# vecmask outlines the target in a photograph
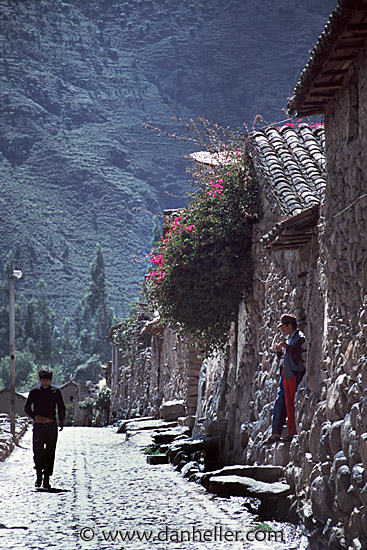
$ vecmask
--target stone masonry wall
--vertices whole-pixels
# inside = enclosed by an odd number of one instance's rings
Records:
[[[167,328],[162,335],[152,337],[151,345],[142,351],[134,367],[121,374],[119,414],[129,416],[134,411],[142,415],[155,413],[163,400],[184,399],[190,419],[196,413],[193,436],[220,435],[219,456],[224,463],[273,464],[285,467],[286,478],[298,500],[298,515],[319,542],[319,548],[356,549],[367,547],[367,223],[367,52],[365,48],[347,76],[347,86],[338,92],[325,113],[327,176],[326,192],[318,225],[310,242],[298,250],[268,252],[260,242],[261,237],[272,228],[281,216],[262,181],[264,216],[254,229],[253,242],[254,279],[252,291],[240,305],[237,323],[233,324],[228,352],[204,361],[201,367],[196,353],[188,347],[177,329]],[[275,326],[284,312],[295,312],[307,343],[305,354],[307,370],[296,395],[296,421],[298,434],[290,445],[280,441],[271,447],[262,445],[271,432],[272,411],[278,384],[278,367],[273,348],[281,333]]]
[[[118,382],[112,389],[112,419],[128,418],[136,416],[159,416],[159,408],[162,403],[179,400],[184,403],[186,411],[186,424],[192,427],[197,407],[198,381],[201,363],[194,348],[190,346],[182,336],[178,327],[167,327],[161,330],[145,330],[143,325],[138,325],[136,339],[132,349],[131,363],[128,365],[118,364]]]
[[[254,273],[253,294],[241,304],[237,325],[233,327],[230,349],[227,355],[204,361],[200,379],[198,412],[194,433],[221,434],[221,459],[226,463],[270,463],[285,466],[287,479],[299,500],[299,516],[320,542],[322,548],[367,548],[367,214],[367,55],[364,49],[347,76],[348,86],[339,92],[325,114],[327,171],[327,187],[318,227],[313,240],[298,251],[266,252],[258,240],[278,221],[264,193],[263,199],[265,216],[254,232]],[[307,373],[298,390],[296,398],[296,420],[298,432],[291,445],[278,443],[270,448],[261,444],[270,433],[273,406],[277,387],[277,364],[272,350],[279,335],[276,325],[281,313],[294,312],[306,337]]]
[[[276,356],[273,351],[275,342],[280,338],[280,331],[276,327],[282,312],[295,312],[300,322],[300,329],[305,333],[308,344],[306,356],[308,371],[298,395],[303,406],[298,409],[308,418],[310,404],[320,399],[319,390],[325,374],[320,368],[322,352],[323,307],[319,285],[320,273],[318,258],[318,243],[316,234],[310,243],[298,251],[286,251],[268,252],[259,241],[262,236],[279,220],[264,195],[264,217],[254,230],[253,246],[254,276],[252,293],[240,306],[237,325],[233,327],[229,351],[226,357],[221,356],[205,361],[202,370],[198,419],[194,429],[196,434],[221,432],[222,446],[222,460],[226,463],[272,463],[276,460],[262,443],[270,433],[273,405],[279,380]],[[205,392],[202,380],[205,370]],[[286,454],[282,460],[284,464],[288,458]],[[288,449],[284,446],[283,453]]]
[[[323,367],[328,374],[321,394],[322,398],[312,421],[315,437],[320,433],[320,445],[313,450],[310,494],[314,513],[321,522],[328,523],[329,542],[340,533],[346,537],[347,545],[354,539],[363,540],[362,547],[367,547],[367,231],[367,46],[361,52],[346,77],[347,86],[339,91],[327,107],[325,114],[327,171],[327,179],[320,244],[320,254],[324,289],[325,317],[323,340]]]

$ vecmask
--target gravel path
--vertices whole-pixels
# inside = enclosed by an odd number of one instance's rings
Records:
[[[149,435],[141,432],[126,440],[124,435],[116,434],[116,428],[64,428],[59,435],[54,474],[51,481],[54,492],[39,491],[34,488],[35,472],[33,465],[31,445],[32,429],[22,439],[20,445],[5,462],[0,464],[0,550],[20,549],[95,550],[234,550],[244,549],[265,550],[300,548],[300,541],[286,544],[279,539],[280,533],[272,533],[273,541],[269,541],[269,534],[253,532],[256,521],[247,511],[241,498],[221,499],[209,494],[199,485],[187,482],[169,465],[152,466],[147,464],[141,448],[151,443]]]

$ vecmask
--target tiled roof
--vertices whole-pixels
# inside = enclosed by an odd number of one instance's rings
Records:
[[[344,78],[359,51],[366,47],[367,25],[367,0],[339,0],[338,5],[332,13],[324,30],[313,49],[308,63],[301,74],[292,96],[288,104],[288,111],[291,115],[296,111],[298,116],[303,117],[323,113],[326,104],[334,95],[336,91],[344,86]]]
[[[254,132],[249,135],[253,157],[257,170],[262,176],[263,191],[267,194],[270,202],[276,202],[279,210],[284,217],[297,215],[308,208],[320,203],[326,183],[325,177],[324,130],[323,126],[319,125],[313,128],[306,124],[302,124],[296,127],[285,126],[278,128],[268,127],[263,130]]]

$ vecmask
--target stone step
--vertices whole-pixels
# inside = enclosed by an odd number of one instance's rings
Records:
[[[121,421],[118,428],[117,433],[126,433],[126,426],[130,423],[134,422],[136,423],[141,422],[152,421],[156,419],[152,416],[150,417],[140,417],[131,419],[127,419],[121,420]]]
[[[184,436],[191,436],[191,429],[187,427],[178,427],[165,431],[160,431],[159,433],[155,433],[151,436],[156,444],[169,444],[173,442],[177,437]]]
[[[133,422],[135,421],[129,422],[126,426],[126,432],[149,430],[158,430],[156,429],[165,430],[168,428],[174,428],[178,426],[176,421],[171,422],[167,422],[162,420],[151,420],[153,421],[137,422]]]
[[[210,481],[212,477],[236,475],[242,477],[247,477],[259,481],[269,483],[273,483],[280,480],[283,476],[283,468],[279,466],[265,465],[256,466],[246,465],[233,465],[231,466],[227,466],[219,470],[212,472],[207,472],[202,476],[201,481],[202,485],[207,489],[209,488]]]
[[[265,498],[274,497],[289,496],[291,487],[288,484],[281,482],[268,483],[255,480],[251,478],[234,475],[230,475],[226,476],[221,475],[210,477],[209,492],[217,494],[228,494],[234,496],[252,497],[261,499]]]
[[[291,488],[288,484],[281,482],[268,483],[241,476],[231,475],[227,476],[214,476],[210,478],[209,492],[219,495],[247,497],[259,499],[261,503],[257,513],[262,520],[267,520],[274,519],[278,521],[284,521],[289,517],[289,513],[291,502]]]
[[[192,429],[194,427],[195,421],[195,415],[193,414],[194,415],[190,415],[183,417],[179,417],[178,420],[178,425],[181,426],[186,426]]]
[[[147,455],[147,463],[153,465],[163,464],[167,464],[169,461],[168,456],[165,454],[156,454],[154,455]]]
[[[176,443],[174,442],[170,447],[168,453],[171,456],[175,456],[176,453],[180,452],[184,452],[188,454],[194,453],[198,451],[205,451],[214,450],[218,448],[219,442],[219,437],[204,437],[202,438],[195,438]]]

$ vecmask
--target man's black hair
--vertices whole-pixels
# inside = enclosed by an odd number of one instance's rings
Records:
[[[53,375],[53,371],[51,369],[43,368],[39,371],[39,378],[42,379],[49,379],[51,380]]]

